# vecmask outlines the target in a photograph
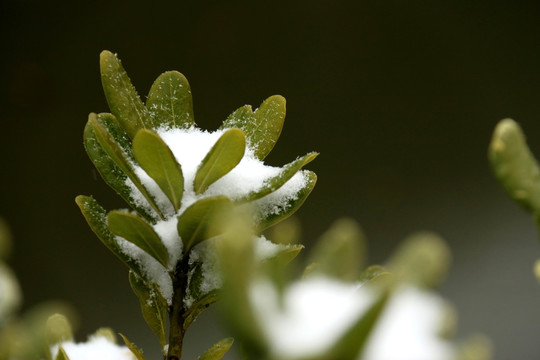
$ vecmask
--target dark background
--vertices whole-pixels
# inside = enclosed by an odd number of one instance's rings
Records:
[[[460,336],[482,331],[495,342],[496,359],[540,359],[540,286],[532,275],[532,265],[540,254],[534,222],[505,196],[491,176],[485,154],[494,124],[506,116],[521,122],[536,153],[540,155],[540,22],[538,1],[326,1],[322,0],[244,1],[56,1],[4,0],[0,9],[1,47],[0,214],[10,222],[17,243],[11,262],[23,286],[26,307],[47,299],[64,299],[78,308],[80,316],[79,338],[106,324],[125,334],[157,358],[157,343],[141,318],[137,301],[129,289],[126,269],[95,239],[72,200],[79,194],[92,194],[111,210],[124,205],[96,174],[82,147],[82,131],[89,112],[108,111],[99,78],[98,54],[105,48],[118,53],[139,92],[144,96],[155,78],[163,71],[177,69],[186,75],[192,85],[196,119],[201,128],[214,129],[233,110],[246,103],[256,105],[272,94],[283,94],[289,102],[284,132],[267,162],[279,166],[313,149],[322,155],[308,167],[318,173],[319,184],[298,214],[303,226],[304,242],[308,245],[338,217],[349,216],[360,221],[369,239],[370,262],[382,262],[403,237],[415,230],[434,230],[448,240],[454,255],[453,268],[441,292],[456,305],[460,315]],[[211,316],[205,315],[188,336],[187,358],[194,358],[219,338]]]

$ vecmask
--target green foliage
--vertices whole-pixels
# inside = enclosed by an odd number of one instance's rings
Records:
[[[123,340],[126,345],[129,349],[135,356],[136,359],[139,360],[146,360],[146,359],[143,355],[143,351],[140,349],[130,341],[127,337],[120,333],[120,336]]]
[[[194,181],[194,189],[196,194],[200,194],[206,190],[209,186],[229,172],[238,165],[244,155],[246,144],[244,134],[240,129],[230,129],[225,132],[211,149],[201,163],[197,171]]]
[[[245,134],[248,142],[248,146],[253,150],[256,157],[262,160],[271,152],[281,133],[286,113],[286,101],[282,96],[277,95],[267,98],[255,112],[252,111],[251,106],[246,105],[233,112],[225,121],[221,127],[222,129],[237,128],[241,129]]]
[[[136,160],[149,176],[157,183],[160,188],[166,195],[176,211],[180,208],[184,187],[184,180],[182,171],[172,152],[161,138],[154,132],[147,130],[140,130],[136,135],[133,141],[133,151]]]
[[[358,278],[364,261],[365,252],[364,237],[357,223],[349,219],[342,219],[335,222],[329,230],[321,236],[316,246],[310,253],[310,262],[315,265],[310,274],[319,274],[321,273],[347,281],[353,281]]]
[[[102,51],[100,58],[100,64],[102,84],[107,101],[112,112],[118,120],[121,127],[124,128],[128,135],[133,138],[139,129],[148,128],[153,128],[153,121],[148,111],[138,95],[127,74],[122,66],[120,61],[115,55],[108,51]]]
[[[225,120],[221,127],[222,135],[208,152],[196,170],[192,183],[186,183],[182,165],[160,135],[160,131],[177,130],[189,131],[196,129],[190,85],[183,75],[175,71],[168,71],[158,77],[149,91],[146,104],[142,101],[118,58],[111,52],[103,51],[100,58],[101,78],[104,91],[111,113],[90,114],[84,133],[84,144],[89,157],[106,183],[118,193],[135,212],[113,210],[108,213],[90,196],[78,196],[76,201],[90,227],[106,247],[130,268],[130,282],[141,303],[143,317],[158,337],[162,347],[169,341],[168,353],[163,358],[180,358],[184,332],[203,310],[219,298],[219,289],[201,291],[205,275],[204,259],[189,261],[193,252],[202,242],[222,237],[225,223],[238,211],[235,205],[244,204],[254,211],[253,219],[259,232],[291,215],[301,206],[315,185],[316,175],[305,170],[302,174],[307,180],[303,188],[285,204],[277,207],[270,202],[265,202],[265,197],[275,192],[318,155],[310,153],[283,167],[274,178],[269,179],[256,190],[232,201],[228,193],[207,195],[209,187],[231,171],[240,163],[248,147],[257,159],[263,160],[274,146],[280,135],[285,116],[285,99],[278,95],[268,97],[254,113],[249,105],[240,108]],[[164,299],[161,288],[141,260],[125,251],[125,240],[142,250],[142,256],[148,255],[160,263],[170,278],[173,290],[172,299]],[[281,264],[287,263],[297,255],[303,246],[293,245],[279,249],[271,261]],[[176,240],[168,240],[167,246],[156,226],[176,220]],[[222,343],[205,356],[216,360],[226,344]],[[170,247],[182,243],[182,254],[169,254]],[[191,296],[190,306],[184,306],[184,296]],[[179,259],[177,263],[170,263],[171,259]],[[192,191],[186,200],[187,190]]]
[[[514,121],[510,119],[505,119],[500,122],[495,129],[489,148],[489,158],[496,177],[503,186],[507,193],[520,205],[528,211],[536,215],[540,214],[540,169],[537,162],[526,143],[524,135],[519,125]]]
[[[168,267],[169,257],[167,250],[159,237],[150,225],[149,225],[136,215],[120,211],[110,211],[107,218],[109,228],[112,233],[123,238],[136,245],[157,260],[166,268]]]
[[[155,285],[150,285],[130,270],[129,275],[129,281],[132,288],[139,299],[143,316],[148,325],[158,338],[162,349],[167,343],[167,305],[165,300],[161,296],[157,290]]]
[[[233,344],[234,340],[233,338],[226,338],[221,340],[215,344],[210,348],[203,353],[199,359],[200,360],[218,360],[222,359],[229,350]]]
[[[190,86],[186,78],[180,73],[176,71],[168,71],[158,77],[152,86],[149,92],[146,104],[149,113],[152,118],[155,127],[160,127],[179,128],[186,129],[195,125],[193,113],[193,107]]]

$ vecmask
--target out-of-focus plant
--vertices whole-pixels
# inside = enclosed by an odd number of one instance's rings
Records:
[[[47,320],[62,318],[64,324],[68,324],[66,317],[55,313],[61,312],[69,316],[73,321],[74,313],[70,306],[59,302],[48,302],[37,305],[22,314],[18,312],[22,302],[22,294],[16,278],[13,272],[4,261],[8,259],[12,246],[11,236],[7,225],[4,220],[0,218],[0,360],[14,360],[53,359],[49,347],[61,339],[68,340],[69,336],[64,336],[66,332],[66,326],[57,326],[59,323],[51,327],[52,323]]]
[[[237,224],[227,233],[219,248],[221,269],[225,277],[224,300],[221,307],[223,318],[248,359],[302,359],[427,360],[483,360],[491,358],[491,345],[484,336],[476,335],[459,342],[452,339],[455,333],[456,319],[454,309],[432,290],[444,280],[450,264],[450,252],[444,241],[434,234],[425,232],[414,234],[406,239],[384,266],[364,266],[366,257],[363,233],[355,221],[343,219],[334,223],[309,253],[307,265],[300,280],[292,280],[283,267],[273,263],[259,263],[255,257],[248,226],[242,230]],[[276,241],[295,241],[287,234],[296,233],[292,221],[276,225],[273,237]]]
[[[488,155],[494,174],[509,196],[532,215],[538,228],[540,229],[540,168],[537,161],[527,145],[524,133],[518,123],[511,119],[504,119],[499,122],[494,131],[488,151]],[[535,264],[534,271],[535,275],[540,279],[540,261]]]

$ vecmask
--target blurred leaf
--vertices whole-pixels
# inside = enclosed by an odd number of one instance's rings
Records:
[[[303,172],[307,178],[305,186],[297,193],[297,197],[295,199],[291,199],[285,207],[280,209],[277,213],[265,214],[263,209],[259,209],[255,208],[255,219],[257,223],[257,228],[258,232],[262,231],[274,225],[288,217],[298,210],[307,198],[313,189],[317,181],[317,177],[315,173],[308,171]]]
[[[184,186],[184,180],[180,164],[176,160],[172,152],[162,139],[154,132],[147,130],[140,130],[135,137],[133,141],[133,151],[136,159],[139,164],[146,172],[158,185],[171,202],[176,212],[180,207]]]
[[[146,272],[142,270],[140,263],[127,255],[123,251],[118,244],[113,233],[109,229],[107,223],[107,212],[98,204],[96,200],[91,197],[79,195],[81,196],[76,197],[76,202],[80,209],[88,224],[92,230],[106,247],[134,272],[148,281],[148,277],[146,276]]]
[[[362,353],[368,337],[375,326],[387,302],[388,297],[388,293],[384,292],[362,316],[358,320],[341,338],[331,349],[326,356],[323,356],[324,359],[356,359]]]
[[[375,281],[381,277],[390,275],[390,273],[383,267],[379,265],[372,265],[367,268],[360,274],[359,279],[360,284],[364,285],[373,281]]]
[[[217,290],[214,290],[204,295],[199,297],[187,310],[185,314],[185,319],[183,325],[183,329],[186,331],[197,318],[201,313],[218,300],[219,295]]]
[[[205,351],[201,357],[199,357],[199,360],[218,360],[222,359],[229,350],[233,344],[234,339],[230,337],[221,340],[212,346],[212,347]]]
[[[154,129],[163,126],[170,128],[176,128],[187,129],[195,125],[193,113],[193,106],[190,86],[184,75],[176,71],[169,71],[160,75],[153,84],[147,97],[146,107],[153,119]]]
[[[322,235],[310,253],[309,262],[317,263],[317,267],[315,273],[321,273],[325,275],[335,277],[345,281],[353,281],[357,279],[365,256],[365,242],[363,233],[358,224],[353,219],[342,219],[334,222],[328,231]]]
[[[200,194],[206,190],[209,186],[232,170],[242,160],[245,150],[245,140],[244,133],[238,129],[230,129],[223,133],[223,134],[211,149],[202,161],[197,170],[193,184],[195,193]]]
[[[221,314],[234,337],[242,340],[242,347],[246,354],[246,358],[261,359],[267,358],[268,344],[250,302],[250,289],[256,270],[252,228],[246,219],[235,217],[230,223],[230,227],[221,240],[216,243],[216,249],[219,259],[220,272],[223,277],[223,284],[220,303]]]
[[[147,210],[143,207],[137,204],[134,200],[130,188],[126,183],[128,177],[124,171],[112,159],[103,148],[97,139],[92,123],[88,120],[84,132],[84,143],[86,151],[90,159],[106,183],[112,188],[135,210],[148,221],[155,222],[154,216]],[[97,115],[91,113],[90,118]],[[106,115],[99,114],[98,117]]]
[[[281,96],[275,95],[266,99],[256,111],[252,112],[250,106],[245,106],[238,109],[227,118],[221,127],[222,129],[237,128],[243,130],[246,136],[249,148],[253,150],[256,157],[261,160],[265,158],[273,148],[281,133],[286,112],[286,100]]]
[[[232,202],[228,197],[224,196],[211,197],[204,198],[196,202],[186,209],[178,218],[178,222],[177,229],[184,246],[184,254],[188,253],[192,247],[205,240],[220,234],[222,230],[221,224],[224,214],[232,209]]]
[[[126,345],[129,349],[135,356],[137,360],[146,360],[144,356],[143,357],[143,352],[128,339],[124,335],[120,333],[119,335],[123,340]]]
[[[57,302],[46,302],[33,307],[26,311],[23,316],[9,323],[0,333],[4,339],[8,344],[10,356],[9,359],[36,359],[51,358],[50,347],[48,341],[48,335],[46,327],[47,319],[55,313],[60,313],[64,314],[74,323],[73,319],[75,318],[73,309],[69,306],[65,304]]]
[[[159,291],[150,287],[138,276],[134,272],[130,271],[129,274],[129,281],[133,290],[139,299],[142,313],[146,322],[151,329],[157,335],[162,349],[167,343],[167,326],[166,322],[167,314],[167,308],[165,300],[159,298]]]
[[[112,233],[125,239],[134,244],[156,259],[159,262],[166,268],[168,268],[169,259],[169,255],[167,250],[160,238],[149,224],[137,216],[132,214],[115,210],[108,213],[108,224],[109,228]]]
[[[258,190],[247,195],[243,198],[239,200],[239,202],[252,201],[263,197],[277,190],[293,177],[296,173],[313,160],[318,156],[318,153],[312,152],[300,158],[284,166],[281,170],[278,175],[270,179],[265,180],[262,187]]]
[[[294,260],[304,247],[303,245],[297,244],[293,244],[281,250],[273,257],[267,260],[272,261],[276,261],[279,266],[284,266],[293,260]]]
[[[46,328],[46,342],[51,346],[64,342],[73,340],[73,336],[71,326],[67,318],[63,315],[58,313],[51,316],[47,319]]]
[[[515,201],[528,211],[540,213],[540,170],[536,160],[526,144],[525,137],[519,125],[514,121],[510,119],[503,119],[495,128],[489,148],[489,159],[496,176],[507,192]]]
[[[473,335],[463,342],[459,347],[457,356],[457,360],[491,360],[493,357],[493,345],[491,341],[486,336],[482,335]]]
[[[11,252],[12,242],[11,233],[8,225],[6,221],[2,218],[0,218],[0,259],[7,259]]]
[[[55,358],[55,360],[70,360],[64,349],[61,347],[59,347],[58,350],[58,352]]]
[[[110,130],[109,122],[105,121],[105,117],[100,117],[90,113],[89,119],[94,131],[96,138],[103,149],[120,169],[126,174],[156,212],[162,219],[164,219],[163,215],[156,203],[155,199],[148,191],[136,174],[132,164],[130,153],[126,152],[120,143],[118,143]]]
[[[110,328],[106,327],[102,327],[95,331],[92,337],[99,337],[107,339],[110,343],[117,344],[117,337],[115,332]],[[132,271],[129,272],[132,273]]]
[[[399,280],[414,283],[420,286],[431,287],[438,285],[444,280],[450,266],[451,258],[450,250],[445,242],[436,234],[427,232],[420,232],[410,236],[404,240],[392,256],[388,263],[388,267],[391,273],[395,275]]]
[[[129,136],[133,138],[138,130],[144,128],[153,128],[152,120],[147,110],[136,91],[129,78],[122,66],[120,61],[115,55],[108,51],[103,51],[100,56],[100,64],[102,84],[107,101],[112,112],[116,117]]]

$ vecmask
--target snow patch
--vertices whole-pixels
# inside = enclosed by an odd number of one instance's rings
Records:
[[[60,345],[71,360],[136,360],[136,358],[128,348],[124,346],[119,346],[111,342],[107,339],[103,337],[90,337],[88,341],[83,343],[75,343],[71,341],[62,343],[51,348],[52,359],[56,359],[58,351]]]

